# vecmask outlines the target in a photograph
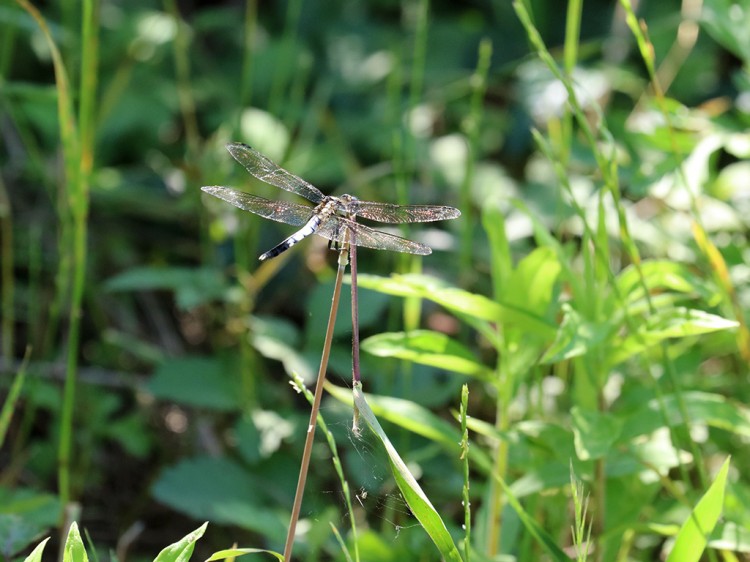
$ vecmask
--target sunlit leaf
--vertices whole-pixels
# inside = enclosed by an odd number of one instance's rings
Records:
[[[518,324],[533,332],[545,337],[553,337],[555,328],[552,322],[545,319],[534,311],[530,311],[526,306],[512,301],[499,303],[482,295],[473,293],[454,287],[448,286],[443,282],[429,276],[416,274],[396,275],[386,278],[363,274],[358,277],[360,287],[366,288],[402,297],[417,296],[434,302],[459,316],[487,322],[506,322]]]
[[[727,459],[708,490],[695,507],[680,529],[666,562],[697,562],[701,557],[705,549],[708,539],[716,524],[722,512],[724,500],[724,493],[729,466],[729,459]]]
[[[49,540],[49,536],[39,543],[29,555],[25,558],[24,562],[41,562],[44,549],[46,545]]]
[[[542,364],[554,363],[586,354],[601,343],[608,335],[610,327],[593,324],[584,320],[578,312],[566,303],[563,307],[563,319],[554,342],[547,350],[540,360]]]
[[[680,410],[680,405],[676,396],[672,394],[664,396],[661,401],[669,421],[665,420],[659,400],[653,399],[631,413],[624,419],[620,441],[626,441],[638,436],[653,432],[662,427],[680,425],[686,421],[691,424],[702,423],[750,438],[750,411],[745,405],[718,394],[694,391],[683,393],[680,399],[686,411],[688,419],[683,420]]]
[[[81,537],[77,524],[73,522],[70,527],[64,548],[63,557],[63,562],[88,562],[88,558]]]
[[[205,562],[211,562],[228,558],[234,558],[242,556],[246,554],[260,553],[269,554],[283,562],[284,558],[283,554],[268,550],[252,548],[234,548],[218,551],[211,555]]]
[[[610,364],[615,365],[634,355],[645,351],[667,339],[695,336],[716,331],[737,328],[738,322],[699,310],[680,307],[676,307],[658,311],[639,327],[637,332],[629,334],[617,345],[609,358]]]
[[[423,491],[403,461],[385,433],[374,414],[370,409],[361,391],[361,384],[357,383],[353,389],[355,405],[361,417],[379,439],[387,452],[392,473],[400,491],[412,512],[433,541],[443,557],[447,560],[455,562],[460,562],[462,559],[454,543],[452,538],[440,516]]]
[[[197,529],[187,535],[178,541],[168,546],[161,551],[154,560],[154,562],[188,562],[193,552],[195,544],[203,535],[209,522],[206,522]]]
[[[477,361],[474,355],[467,347],[443,333],[426,330],[417,330],[410,332],[400,332],[379,334],[366,339],[362,343],[363,350],[379,357],[394,357],[458,373],[485,379],[491,379],[493,374],[491,370]]]
[[[593,411],[588,411],[576,406],[571,411],[573,426],[575,447],[579,458],[583,460],[597,459],[606,455],[619,435],[623,423],[620,419],[608,413]]]

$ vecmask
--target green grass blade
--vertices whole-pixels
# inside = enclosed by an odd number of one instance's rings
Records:
[[[20,395],[23,385],[30,356],[30,348],[27,348],[26,354],[20,367],[16,375],[6,398],[0,411],[0,448],[3,445],[5,437],[15,405]]]
[[[385,448],[388,455],[392,473],[401,492],[410,509],[432,540],[444,558],[450,561],[462,561],[461,556],[452,538],[440,516],[410,472],[380,425],[377,419],[367,403],[361,389],[361,384],[356,383],[353,390],[355,405],[361,417],[380,440]]]
[[[695,507],[690,516],[685,522],[678,533],[674,546],[668,557],[666,562],[697,562],[701,557],[707,544],[708,537],[714,528],[722,511],[724,500],[724,494],[730,459],[728,457],[711,486]]]

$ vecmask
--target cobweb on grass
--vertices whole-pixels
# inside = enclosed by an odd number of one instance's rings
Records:
[[[321,409],[329,430],[334,436],[343,465],[344,475],[350,489],[351,502],[359,534],[368,528],[382,534],[384,528],[389,528],[393,530],[392,540],[399,540],[404,532],[420,526],[397,487],[390,470],[387,455],[376,436],[366,427],[361,427],[357,433],[352,428],[352,411],[349,406],[329,402],[328,406]],[[344,494],[337,477],[335,489],[320,491],[335,498],[341,514],[341,519],[338,526],[340,530],[351,530],[350,516]]]

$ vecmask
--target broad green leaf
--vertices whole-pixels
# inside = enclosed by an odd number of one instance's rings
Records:
[[[206,518],[218,523],[235,525],[258,532],[271,540],[284,539],[286,521],[281,516],[262,507],[265,497],[264,485],[238,463],[225,457],[198,457],[184,460],[164,471],[160,476],[153,488],[153,495],[159,501],[195,518]]]
[[[685,422],[692,423],[702,423],[750,438],[750,410],[742,404],[728,399],[721,395],[694,391],[685,393],[682,397],[687,413],[688,419],[683,421],[678,405],[677,398],[673,395],[668,395],[663,397],[664,408],[669,419],[669,425],[663,417],[658,400],[653,399],[643,406],[630,414],[624,421],[619,441],[624,442],[640,435],[650,433],[668,425],[675,426]]]
[[[49,536],[39,543],[29,555],[25,558],[24,562],[41,562],[42,558],[43,551],[46,545],[49,540]]]
[[[154,562],[188,562],[193,552],[195,544],[203,535],[209,522],[205,522],[204,524],[178,541],[163,549],[155,558]]]
[[[21,513],[0,513],[0,556],[10,560],[13,555],[23,550],[29,545],[37,541],[41,535],[47,531],[52,524],[48,525],[43,525],[36,521],[23,516]]]
[[[360,274],[357,281],[360,287],[379,291],[388,294],[405,297],[415,296],[424,298],[443,305],[446,309],[487,321],[499,321],[502,314],[502,307],[494,301],[484,296],[449,286],[441,280],[425,275],[416,274],[394,275],[389,278]]]
[[[520,328],[525,328],[525,321],[528,314],[542,319],[546,314],[553,297],[553,290],[561,269],[553,249],[548,247],[539,247],[521,260],[511,275],[501,302],[509,307],[513,307],[513,312],[507,310],[504,318],[507,323],[518,323]],[[520,310],[524,313],[519,316],[514,310]]]
[[[63,554],[63,562],[88,562],[88,558],[80,534],[78,527],[76,522],[73,522],[70,527],[66,541]]]
[[[547,350],[540,360],[541,364],[549,364],[579,356],[584,355],[597,346],[607,337],[609,330],[607,326],[593,324],[584,320],[576,310],[572,308],[568,303],[562,305],[563,319],[554,342]]]
[[[482,295],[473,293],[454,287],[448,286],[443,282],[429,276],[417,274],[397,275],[386,278],[369,275],[359,275],[358,280],[359,286],[365,288],[403,297],[416,296],[432,301],[461,317],[468,317],[476,321],[503,323],[508,322],[517,323],[532,332],[544,337],[553,337],[555,328],[554,324],[533,311],[529,311],[525,305],[512,302],[499,303]],[[476,328],[482,330],[481,326]]]
[[[288,374],[298,373],[306,380],[313,380],[315,373],[310,365],[299,351],[300,334],[296,327],[289,321],[277,318],[253,316],[250,320],[251,340],[254,347],[265,357],[280,361]]]
[[[168,359],[158,368],[148,384],[148,390],[158,398],[192,406],[209,408],[224,411],[237,409],[241,404],[241,396],[238,379],[226,363],[220,360],[207,357],[186,357],[175,359]]]
[[[259,553],[265,553],[270,554],[283,562],[284,558],[283,554],[268,550],[252,548],[234,548],[218,551],[211,555],[205,562],[212,562],[218,560],[223,560],[227,558],[235,558],[246,554]]]
[[[393,357],[458,373],[477,377],[486,380],[492,380],[493,372],[485,366],[476,361],[474,354],[465,346],[443,333],[426,330],[416,330],[409,332],[399,332],[379,334],[366,339],[362,343],[362,350],[379,357]]]
[[[206,268],[164,267],[136,267],[123,272],[109,279],[105,284],[105,290],[122,292],[126,291],[159,290],[168,290],[174,292],[178,307],[184,310],[188,310],[221,297],[225,294],[227,287],[225,278],[218,269]]]
[[[716,331],[736,328],[739,323],[701,310],[676,307],[656,312],[651,316],[639,328],[637,332],[629,334],[619,343],[613,346],[614,350],[609,359],[611,365],[615,365],[634,355],[645,351],[667,339],[695,336]]]
[[[750,38],[748,38],[747,30],[750,26],[750,10],[745,3],[728,0],[707,0],[701,12],[703,26],[714,39],[741,59],[745,65],[750,64]]]
[[[639,270],[633,264],[625,269],[617,276],[617,285],[620,293],[631,303],[644,297],[644,285],[649,292],[666,289],[673,292],[698,296],[705,302],[712,304],[721,296],[712,286],[694,273],[687,264],[672,261],[660,260],[649,260],[642,263]]]
[[[701,557],[705,549],[709,536],[713,530],[722,512],[724,500],[724,494],[730,459],[728,457],[711,486],[695,507],[691,514],[681,527],[666,562],[697,562]]]
[[[611,414],[594,411],[588,411],[576,406],[571,410],[574,435],[574,441],[578,457],[582,460],[598,459],[607,455],[612,445],[618,438],[622,425],[622,421]]]
[[[355,405],[361,417],[380,440],[387,452],[393,476],[404,498],[412,512],[433,541],[441,554],[447,561],[460,562],[462,559],[455,545],[451,536],[441,518],[403,461],[385,433],[374,414],[370,409],[362,393],[361,384],[356,382],[353,391]]]

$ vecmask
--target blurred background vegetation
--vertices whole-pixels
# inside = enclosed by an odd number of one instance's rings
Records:
[[[236,544],[281,549],[289,516],[308,414],[308,403],[287,384],[292,371],[311,383],[319,358],[336,262],[320,238],[261,265],[256,257],[293,231],[202,195],[202,185],[228,185],[279,200],[279,190],[252,180],[225,150],[227,141],[244,141],[328,193],[352,193],[366,200],[454,205],[462,210],[462,219],[401,231],[435,249],[424,259],[361,250],[360,329],[365,337],[362,373],[366,392],[402,399],[381,404],[386,428],[457,540],[462,536],[460,450],[448,447],[463,382],[470,382],[469,414],[476,420],[472,444],[492,465],[472,466],[473,544],[479,554],[507,553],[519,560],[540,560],[540,545],[527,534],[487,474],[493,470],[511,483],[527,509],[562,548],[570,546],[569,463],[591,491],[596,560],[656,560],[729,453],[734,460],[724,524],[712,537],[712,545],[750,552],[747,385],[748,215],[750,203],[749,5],[725,0],[638,2],[634,8],[646,26],[628,25],[626,2],[536,0],[517,3],[534,22],[525,26],[511,2],[421,0],[241,2],[68,1],[30,5],[22,0],[0,4],[0,219],[2,223],[2,379],[5,412],[0,427],[0,548],[8,559],[60,523],[63,511],[80,522],[104,557],[111,548],[121,560],[147,557],[207,519],[206,552]],[[353,496],[362,560],[435,560],[438,553],[400,498],[378,445],[351,434],[351,405],[328,396],[322,411],[336,439]],[[305,560],[344,560],[328,522],[348,536],[349,514],[325,442],[319,438],[307,491],[297,553]],[[339,387],[350,385],[351,327],[347,305],[341,304],[329,377]],[[443,333],[456,345],[434,359],[382,334],[421,329],[433,347]],[[482,297],[472,310],[435,297],[445,285]],[[568,79],[559,81],[546,64],[534,28]],[[415,275],[389,292],[380,278],[394,273]]]

